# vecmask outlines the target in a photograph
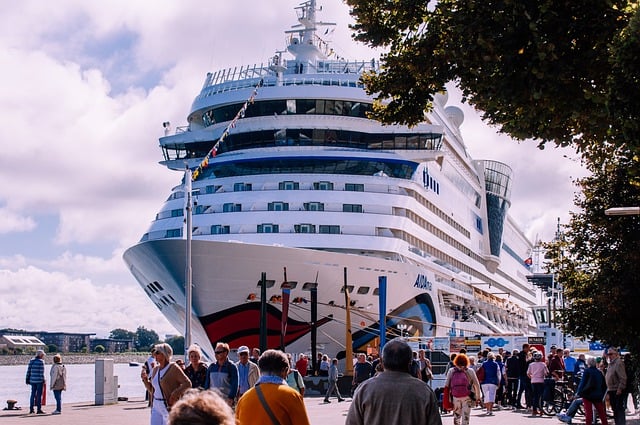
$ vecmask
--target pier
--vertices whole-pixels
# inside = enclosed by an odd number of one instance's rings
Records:
[[[107,425],[120,424],[143,425],[149,423],[150,410],[147,406],[147,402],[141,399],[124,401],[111,405],[97,406],[91,402],[83,403],[64,404],[62,415],[50,415],[55,406],[48,405],[45,415],[28,414],[28,407],[23,406],[21,410],[0,410],[0,424],[5,425],[29,425],[33,424],[62,425]],[[474,408],[471,413],[470,425],[559,425],[563,424],[556,418],[551,416],[533,417],[522,410],[503,410],[495,411],[493,416],[484,416],[484,411],[479,408]],[[322,397],[305,397],[305,403],[312,425],[343,425],[350,405],[350,400],[338,404],[335,399],[329,404],[325,404]],[[627,415],[627,425],[640,425],[639,415],[637,411]],[[442,416],[443,425],[453,425],[453,417],[450,413]],[[576,416],[572,424],[585,424],[584,416]],[[613,418],[608,422],[613,425]]]

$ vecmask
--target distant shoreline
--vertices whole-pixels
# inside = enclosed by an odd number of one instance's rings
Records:
[[[104,353],[100,354],[94,353],[89,354],[77,353],[61,353],[63,364],[93,364],[96,359],[113,359],[115,363],[129,363],[133,362],[140,363],[144,363],[148,356],[146,353]],[[31,354],[24,354],[22,355],[0,355],[0,366],[27,365],[29,361],[34,356]],[[55,353],[47,353],[45,357],[45,363],[50,365],[53,361],[52,358]]]

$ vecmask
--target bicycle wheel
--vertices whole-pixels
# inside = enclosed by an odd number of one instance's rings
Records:
[[[559,388],[554,388],[553,395],[553,399],[550,401],[543,401],[542,405],[542,409],[545,414],[549,416],[553,416],[561,412],[565,404],[565,400],[563,392]]]

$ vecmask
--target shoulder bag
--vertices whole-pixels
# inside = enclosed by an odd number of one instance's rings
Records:
[[[262,405],[269,417],[273,425],[280,425],[279,421],[278,421],[273,412],[270,408],[265,399],[259,384],[256,384],[255,387],[257,395]]]

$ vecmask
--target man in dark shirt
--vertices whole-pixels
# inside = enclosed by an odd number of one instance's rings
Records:
[[[371,375],[372,365],[367,361],[364,353],[359,353],[357,357],[357,362],[354,366],[354,374],[352,384],[352,394],[354,393],[359,384],[363,382],[368,379]]]
[[[531,383],[530,379],[527,374],[528,363],[530,359],[528,354],[530,348],[529,344],[525,343],[522,347],[522,351],[518,354],[519,368],[520,372],[519,387],[516,402],[516,407],[520,409],[524,408],[520,402],[523,393],[524,391],[526,402],[527,400],[527,406],[531,406]]]
[[[509,405],[515,408],[517,404],[518,385],[521,374],[520,365],[520,361],[518,357],[519,351],[516,349],[514,349],[512,355],[507,358],[506,363],[506,370],[507,380],[506,391],[506,395]]]

